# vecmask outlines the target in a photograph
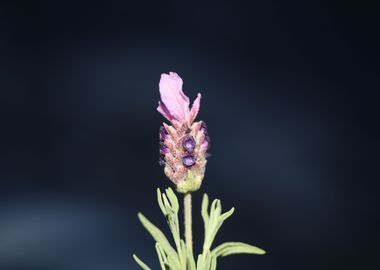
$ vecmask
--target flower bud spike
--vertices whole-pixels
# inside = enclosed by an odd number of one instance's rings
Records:
[[[189,98],[185,95],[182,89],[183,82],[177,73],[171,72],[168,74],[162,74],[159,85],[159,90],[161,99],[157,109],[171,124],[163,123],[159,130],[160,146],[161,164],[165,166],[164,171],[165,175],[175,184],[179,192],[186,193],[195,191],[200,188],[204,176],[206,164],[206,152],[209,147],[209,139],[207,131],[207,127],[203,121],[194,122],[199,112],[200,108],[201,94],[199,93],[193,103],[191,109],[189,108],[190,102]]]

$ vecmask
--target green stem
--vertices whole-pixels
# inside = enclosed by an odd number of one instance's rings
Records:
[[[192,219],[191,200],[191,193],[185,193],[184,196],[184,211],[185,231],[185,238],[186,246],[191,253],[191,255],[193,251],[192,236]]]

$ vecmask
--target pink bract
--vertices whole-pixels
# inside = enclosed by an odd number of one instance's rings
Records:
[[[190,126],[195,119],[198,113],[200,108],[200,104],[201,94],[199,93],[193,103],[191,110],[189,108],[189,99],[184,93],[182,89],[183,82],[177,73],[173,72],[168,73],[170,74],[161,73],[161,78],[159,84],[159,89],[161,100],[159,103],[157,110],[169,121],[174,124],[186,125]]]

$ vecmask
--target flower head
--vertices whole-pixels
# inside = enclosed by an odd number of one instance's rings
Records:
[[[200,103],[201,95],[199,92],[190,110],[189,105],[189,99],[184,93],[182,89],[183,82],[177,73],[171,72],[168,74],[162,74],[159,85],[159,90],[161,99],[157,109],[172,125],[164,123],[160,128],[159,134],[160,142],[160,164],[165,166],[164,171],[166,175],[176,186],[178,191],[183,193],[195,191],[200,187],[204,176],[206,164],[206,151],[208,150],[210,141],[205,123],[201,121],[194,122],[200,108]]]

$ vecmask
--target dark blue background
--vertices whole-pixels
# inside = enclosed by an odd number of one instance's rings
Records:
[[[154,269],[158,268],[153,242],[138,222],[136,214],[140,210],[167,232],[164,220],[156,204],[155,189],[170,185],[158,164],[158,129],[163,119],[156,111],[159,77],[161,72],[176,71],[183,77],[185,92],[193,99],[199,90],[203,95],[199,118],[208,123],[212,141],[211,157],[202,189],[194,196],[196,249],[200,249],[203,231],[199,211],[202,192],[221,199],[226,210],[235,205],[237,211],[222,229],[216,241],[245,241],[262,247],[269,252],[264,256],[238,256],[219,259],[219,269],[310,269],[376,269],[379,246],[378,230],[379,154],[379,84],[377,28],[374,7],[354,1],[158,1],[154,2],[136,1],[9,1],[0,4],[0,119],[0,270],[138,269],[131,256],[134,251]]]

